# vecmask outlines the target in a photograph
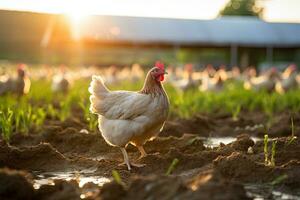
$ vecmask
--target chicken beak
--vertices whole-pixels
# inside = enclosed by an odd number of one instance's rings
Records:
[[[164,71],[164,74],[168,74],[167,71]]]

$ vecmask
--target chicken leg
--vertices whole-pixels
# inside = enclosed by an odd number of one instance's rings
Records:
[[[131,170],[131,167],[144,167],[145,165],[146,164],[141,164],[131,163],[129,160],[129,158],[126,150],[123,146],[121,149],[124,159],[124,162],[118,165],[122,165],[126,164],[129,171]]]
[[[126,149],[122,147],[121,149],[124,159],[124,163],[126,164],[129,171],[131,170],[131,168],[128,155]],[[122,162],[121,165],[123,164]]]
[[[141,154],[139,158],[137,159],[139,160],[147,156],[147,154],[143,147],[144,146],[137,146],[137,147]]]

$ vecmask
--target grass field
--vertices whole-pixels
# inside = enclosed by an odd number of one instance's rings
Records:
[[[1,97],[0,102],[0,121],[1,131],[5,139],[9,140],[10,136],[13,132],[28,134],[29,130],[33,128],[38,130],[44,124],[45,120],[49,120],[53,119],[61,121],[78,116],[82,118],[89,130],[95,130],[96,124],[96,116],[89,113],[89,97],[88,88],[90,80],[76,80],[73,84],[71,89],[66,95],[62,94],[56,94],[51,91],[51,85],[50,81],[42,80],[37,81],[32,81],[31,91],[27,96],[17,97],[10,94]],[[224,90],[218,93],[210,92],[201,92],[196,89],[183,92],[178,91],[169,84],[164,84],[171,104],[170,118],[189,118],[198,113],[203,113],[207,114],[214,113],[227,113],[231,114],[233,119],[238,119],[239,115],[241,111],[250,111],[263,112],[269,118],[270,124],[267,126],[271,126],[273,116],[279,114],[283,111],[288,111],[292,114],[300,111],[300,90],[294,90],[282,95],[276,93],[258,92],[244,90],[241,84],[236,82],[228,82]],[[127,82],[117,85],[107,86],[112,90],[139,90],[142,86],[142,81],[138,83],[133,83]]]

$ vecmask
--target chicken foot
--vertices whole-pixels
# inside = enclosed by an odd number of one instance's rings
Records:
[[[137,147],[141,154],[139,158],[136,160],[139,160],[147,156],[147,154],[143,147],[144,146],[137,146]]]
[[[145,150],[144,150],[143,146],[137,146],[137,147],[141,154],[139,158],[136,160],[140,160],[145,157],[149,155]],[[151,153],[150,155],[160,155],[160,153],[158,152],[154,152],[156,153]]]
[[[120,164],[119,165],[119,166],[122,165],[126,164],[129,171],[131,170],[131,167],[143,167],[146,165],[144,164],[139,164],[130,162],[129,159],[126,149],[123,147],[121,149],[124,159],[124,162]]]

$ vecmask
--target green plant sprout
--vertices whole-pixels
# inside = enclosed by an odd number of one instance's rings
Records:
[[[287,146],[288,146],[292,143],[293,143],[294,140],[298,138],[296,137],[294,131],[295,133],[294,122],[293,117],[291,117],[291,136],[288,137],[288,141]]]
[[[269,139],[268,134],[265,134],[264,137],[264,162],[266,166],[270,166],[274,167],[275,166],[275,162],[276,148],[277,140],[273,140],[272,143],[271,154],[269,158],[269,154],[268,147]]]
[[[60,111],[58,115],[58,117],[60,121],[64,121],[70,116],[71,106],[70,101],[66,100],[65,101],[61,101],[60,104]]]
[[[29,105],[27,109],[21,109],[19,110],[20,126],[20,132],[24,133],[26,136],[29,132],[29,130],[33,121],[32,107],[30,106]]]
[[[56,109],[54,108],[52,104],[48,104],[46,111],[47,114],[53,119],[57,117],[58,117],[58,113]]]
[[[273,141],[272,142],[272,147],[271,156],[270,165],[274,167],[275,166],[275,162],[276,148],[277,140]]]
[[[236,109],[233,109],[232,116],[233,121],[238,121],[238,117],[240,113],[241,109],[241,105],[240,104],[236,106]]]
[[[177,165],[179,161],[176,157],[175,160],[174,158],[171,164],[166,172],[166,174],[167,176],[171,174]]]
[[[118,171],[116,170],[112,170],[112,175],[116,183],[117,183],[123,186],[125,185],[122,180],[120,176]]]
[[[46,117],[46,113],[45,109],[41,108],[35,108],[34,111],[34,124],[37,126],[41,126],[44,122]]]
[[[273,186],[277,185],[281,183],[288,178],[288,175],[286,174],[282,174],[284,175],[281,175],[274,179],[271,183],[272,187]]]
[[[88,107],[84,102],[84,100],[81,100],[78,104],[84,113],[84,117],[86,121],[87,123],[88,121],[88,126],[90,131],[95,130],[95,129],[97,126],[97,116],[91,113],[89,109],[89,105]]]
[[[266,133],[264,136],[264,154],[265,160],[264,158],[265,162],[265,165],[269,165],[269,161],[268,154],[269,156],[268,151],[268,136]]]
[[[9,142],[10,137],[12,133],[13,116],[13,111],[9,108],[5,111],[0,111],[0,124],[1,130],[3,137],[3,139],[7,142]]]

